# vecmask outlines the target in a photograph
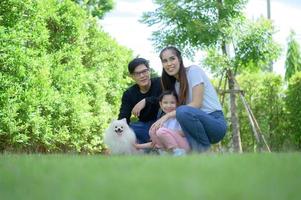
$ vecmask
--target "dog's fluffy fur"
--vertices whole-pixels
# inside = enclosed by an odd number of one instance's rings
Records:
[[[113,120],[105,132],[104,138],[104,142],[108,147],[110,151],[111,154],[119,155],[122,154],[128,155],[129,154],[134,154],[138,153],[138,150],[133,146],[136,142],[136,137],[134,132],[128,125],[125,118],[120,120]]]

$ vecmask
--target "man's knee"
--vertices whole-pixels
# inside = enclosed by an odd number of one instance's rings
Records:
[[[130,126],[133,130],[134,131],[139,143],[145,143],[149,141],[150,137],[148,133],[148,127],[144,127],[139,124],[132,123],[131,125],[130,123]]]

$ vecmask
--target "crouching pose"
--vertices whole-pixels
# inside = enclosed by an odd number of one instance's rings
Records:
[[[216,143],[222,140],[226,133],[227,126],[217,94],[214,88],[206,74],[199,66],[193,65],[186,68],[184,66],[181,52],[175,47],[170,46],[163,49],[160,54],[160,57],[163,68],[161,79],[162,81],[163,91],[168,90],[176,90],[179,98],[179,107],[174,111],[170,112],[163,116],[152,125],[151,130],[153,132],[163,126],[164,123],[171,118],[176,118],[178,121],[193,151],[202,152],[208,150],[213,143]]]
[[[135,82],[135,84],[128,88],[123,94],[118,119],[126,118],[128,124],[134,131],[137,137],[138,143],[145,143],[150,141],[149,130],[152,124],[156,121],[159,108],[158,98],[161,93],[161,82],[159,77],[155,78],[151,78],[149,63],[146,59],[142,58],[134,58],[128,65],[128,69],[130,76]],[[133,115],[139,119],[136,121],[131,121],[131,116]]]
[[[171,152],[174,156],[178,156],[185,155],[190,149],[189,145],[183,132],[180,125],[175,118],[170,118],[162,124],[163,126],[156,130],[150,130],[150,135],[152,142],[147,143],[143,144],[137,144],[135,148],[147,148],[154,147],[158,150],[160,154],[164,154],[167,152]],[[178,102],[177,95],[174,91],[165,91],[160,95],[159,99],[159,103],[162,110],[165,114],[175,111]]]

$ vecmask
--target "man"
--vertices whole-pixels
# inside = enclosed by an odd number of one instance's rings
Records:
[[[150,78],[150,71],[149,64],[147,60],[143,58],[134,58],[128,65],[128,70],[131,77],[135,82],[135,84],[129,88],[123,93],[119,116],[118,115],[118,119],[126,118],[128,123],[135,133],[139,143],[145,143],[150,141],[149,130],[152,124],[156,121],[159,108],[159,104],[158,99],[162,91],[161,88],[161,82],[160,78]],[[131,122],[131,116],[132,114],[138,118],[138,121],[134,122]]]

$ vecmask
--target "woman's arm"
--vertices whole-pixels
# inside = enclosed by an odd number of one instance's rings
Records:
[[[176,113],[175,109],[174,111],[167,113],[164,115],[159,119],[151,126],[150,131],[156,132],[156,130],[157,130],[161,127],[163,126],[164,122],[171,118],[175,118],[176,114]]]
[[[204,90],[204,85],[205,84],[201,83],[197,85],[192,88],[192,101],[188,104],[186,105],[193,107],[198,108],[202,107],[203,102]]]

